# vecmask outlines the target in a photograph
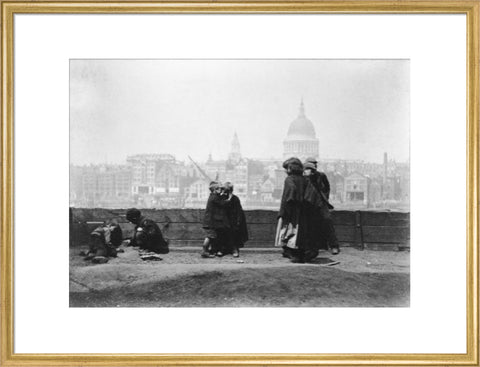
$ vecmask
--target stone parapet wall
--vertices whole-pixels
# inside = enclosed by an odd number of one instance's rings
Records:
[[[408,250],[410,246],[410,214],[403,212],[333,210],[332,215],[338,239],[341,246],[350,246],[362,249],[385,250]],[[157,222],[165,236],[169,240],[172,247],[181,246],[201,246],[204,238],[202,224],[204,209],[142,209],[142,215]],[[126,209],[104,209],[98,208],[92,209],[70,208],[70,246],[79,246],[88,242],[90,232],[103,221],[110,219],[117,219],[122,229],[125,238],[131,237],[133,230],[133,225],[127,222],[125,215]],[[250,239],[246,247],[263,248],[273,247],[276,227],[276,218],[278,212],[269,210],[246,210],[246,216]]]

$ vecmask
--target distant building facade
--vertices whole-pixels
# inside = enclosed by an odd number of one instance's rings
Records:
[[[175,156],[168,154],[138,154],[127,157],[127,162],[132,173],[132,180],[131,191],[136,204],[145,207],[168,208],[183,205],[184,194],[182,184],[187,174],[187,170],[184,163],[176,161]]]
[[[357,208],[368,207],[369,201],[369,188],[370,180],[368,177],[357,172],[355,172],[344,178],[344,203],[348,206],[353,208]]]
[[[247,200],[248,186],[249,164],[248,160],[242,157],[239,140],[237,134],[235,133],[231,144],[231,148],[227,160],[212,160],[211,154],[205,164],[201,167],[205,173],[207,180],[215,180],[223,182],[231,182],[234,186],[234,193],[243,201]]]
[[[132,199],[131,190],[132,181],[131,172],[127,165],[113,165],[104,164],[100,165],[80,166],[70,166],[70,201],[74,206],[81,207],[114,207],[120,205],[126,205],[130,204]]]
[[[210,193],[209,188],[209,182],[204,178],[199,178],[193,182],[185,188],[185,207],[194,208],[204,208],[206,204],[208,197]]]

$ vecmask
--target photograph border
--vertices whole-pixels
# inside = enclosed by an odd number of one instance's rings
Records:
[[[163,2],[82,2],[70,1],[46,2],[4,1],[1,5],[2,33],[2,109],[1,150],[2,160],[1,181],[2,185],[1,202],[1,351],[0,366],[143,366],[193,366],[328,365],[464,365],[478,365],[479,361],[479,214],[479,172],[479,37],[480,1],[461,1],[268,1],[226,2],[208,1],[192,2],[173,1]],[[466,205],[467,223],[466,289],[467,353],[463,354],[22,354],[14,353],[14,244],[13,239],[14,217],[14,169],[14,123],[13,119],[14,105],[14,14],[204,14],[208,13],[223,14],[261,13],[266,14],[296,13],[303,14],[466,14],[467,70],[467,153],[467,201]]]

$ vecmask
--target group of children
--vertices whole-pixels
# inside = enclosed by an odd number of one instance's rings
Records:
[[[138,247],[142,260],[162,260],[157,254],[165,254],[169,253],[169,248],[168,241],[164,238],[158,225],[155,221],[145,218],[137,208],[127,209],[126,215],[126,219],[135,226],[131,238],[124,241],[122,231],[117,221],[113,219],[107,221],[93,230],[90,235],[90,241],[88,253],[83,251],[79,254],[83,255],[85,260],[90,260],[94,263],[106,263],[110,257],[117,257],[117,253],[124,251],[118,247],[123,243],[129,246]]]
[[[233,192],[233,185],[228,182],[222,185],[218,182],[211,182],[209,186],[210,192],[204,217],[203,225],[206,235],[201,256],[207,258],[231,254],[235,257],[239,257],[239,250],[248,239],[248,234],[245,215],[239,199]],[[145,260],[162,260],[157,254],[165,254],[169,252],[168,241],[164,238],[158,225],[155,221],[145,218],[137,208],[127,209],[126,220],[135,225],[131,239],[123,241],[122,231],[118,223],[114,220],[110,220],[95,229],[91,234],[90,246],[88,252],[81,252],[85,259],[97,263],[106,263],[110,257],[116,257],[118,252],[122,252],[118,248],[123,242],[130,246],[139,247],[141,258]]]
[[[315,158],[309,158],[303,163],[297,158],[293,157],[282,163],[287,175],[284,185],[279,213],[275,245],[283,248],[283,256],[290,258],[294,262],[310,262],[318,255],[320,250],[329,250],[335,255],[339,253],[339,247],[330,211],[334,207],[329,203],[330,186],[326,174],[317,170],[317,162]],[[221,257],[228,254],[239,257],[239,250],[248,240],[246,217],[239,198],[233,194],[233,186],[229,181],[223,184],[213,180],[209,185],[210,194],[208,198],[202,225],[205,232],[201,258]],[[138,209],[132,208],[127,211],[126,219],[136,226],[128,245],[140,247],[142,257],[143,252],[147,252],[145,259],[161,259],[157,255],[169,253],[168,243],[164,238],[160,229],[154,221],[143,217]],[[90,250],[86,258],[96,262],[107,262],[108,258],[116,256],[118,246],[122,243],[122,232],[117,223],[109,222],[93,231]]]
[[[239,257],[239,249],[243,247],[248,238],[248,233],[245,214],[241,205],[240,199],[233,193],[233,186],[229,181],[222,185],[220,182],[212,181],[209,186],[210,194],[208,199],[203,222],[203,227],[206,235],[201,256],[204,258],[221,257],[227,254],[231,254],[235,257]]]

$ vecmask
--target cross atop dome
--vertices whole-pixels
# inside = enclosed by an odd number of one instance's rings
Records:
[[[299,112],[299,117],[305,117],[305,111],[303,97],[302,95],[301,102]]]

